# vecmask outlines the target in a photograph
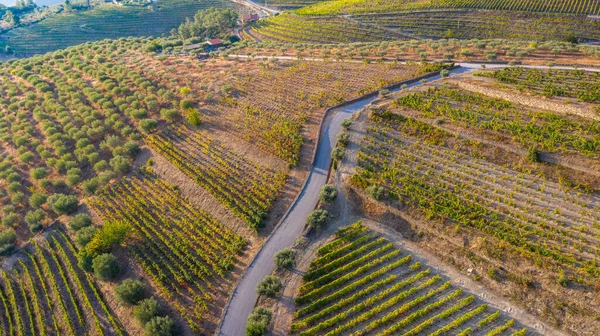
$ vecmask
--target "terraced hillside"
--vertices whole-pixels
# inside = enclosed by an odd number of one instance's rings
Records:
[[[449,333],[460,335],[525,335],[528,330],[518,326],[518,322],[508,318],[475,296],[468,293],[444,279],[433,270],[413,261],[412,256],[394,247],[393,243],[362,225],[358,222],[337,232],[330,242],[320,247],[308,270],[303,276],[304,282],[295,301],[298,306],[291,332],[300,335],[336,335],[340,334],[363,335],[390,335],[394,334],[413,335],[439,335]]]
[[[551,0],[434,0],[384,1],[362,0],[335,0],[333,1],[323,2],[302,8],[296,11],[300,15],[328,15],[351,14],[374,13],[387,13],[403,11],[413,11],[467,8],[476,9],[499,10],[531,12],[554,13],[589,15],[596,15],[600,14],[600,3],[596,0],[577,0],[573,1]]]
[[[370,112],[366,133],[357,156],[358,168],[349,183],[397,210],[424,236],[423,244],[465,268],[472,267],[488,274],[491,287],[512,292],[511,296],[531,309],[544,311],[541,317],[576,333],[592,330],[597,323],[589,317],[598,314],[594,297],[589,295],[599,284],[600,268],[597,263],[599,228],[598,201],[599,133],[597,121],[584,115],[538,109],[518,104],[529,99],[510,96],[492,98],[483,94],[495,95],[489,90],[480,91],[475,83],[450,80],[447,84],[435,84],[381,103]],[[536,70],[508,69],[490,73],[506,80],[529,77],[518,88],[535,90],[542,75]],[[571,71],[562,73],[556,83],[573,84],[564,78],[576,79],[591,86],[596,82],[594,74]],[[547,298],[541,305],[533,300],[534,296]],[[448,252],[459,246],[466,252]],[[583,309],[580,302],[588,302]]]
[[[118,6],[106,5],[88,11],[71,14],[61,14],[32,25],[14,29],[0,36],[0,47],[4,49],[7,45],[17,57],[25,57],[48,52],[91,41],[98,41],[104,39],[114,39],[124,37],[149,36],[160,36],[169,33],[171,29],[176,28],[188,18],[193,17],[197,11],[211,7],[221,8],[235,6],[232,2],[224,0],[208,0],[204,1],[182,0],[159,0],[151,5],[145,6]],[[244,11],[244,7],[240,6],[238,9]]]

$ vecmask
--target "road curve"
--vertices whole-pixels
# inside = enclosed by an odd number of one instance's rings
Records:
[[[326,182],[331,160],[331,152],[336,143],[336,136],[342,129],[341,122],[362,109],[374,100],[376,95],[342,107],[334,108],[329,111],[330,117],[325,119],[312,168],[304,187],[291,209],[260,250],[255,258],[248,266],[235,288],[228,306],[224,315],[220,330],[216,331],[216,335],[233,336],[245,335],[246,319],[253,309],[258,298],[256,291],[257,284],[275,269],[274,256],[278,251],[292,246],[304,229],[306,217],[316,206],[320,189]],[[453,74],[469,71],[466,67],[453,70]],[[407,86],[412,87],[420,85],[423,83],[417,82]],[[437,76],[428,79],[428,82],[441,78]]]

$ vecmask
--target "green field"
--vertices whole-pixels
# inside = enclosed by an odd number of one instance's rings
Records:
[[[25,57],[52,51],[87,42],[105,39],[111,39],[132,36],[160,36],[179,26],[188,17],[192,17],[197,11],[211,7],[217,7],[221,8],[233,6],[233,3],[223,0],[205,0],[201,1],[189,0],[159,0],[154,5],[154,9],[149,6],[102,6],[90,11],[73,14],[59,15],[30,26],[14,29],[0,36],[0,49],[8,45],[17,57]]]

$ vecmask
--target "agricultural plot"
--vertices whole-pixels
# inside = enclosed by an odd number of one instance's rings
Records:
[[[389,31],[373,25],[365,25],[348,18],[343,17],[323,18],[312,18],[289,14],[284,14],[258,21],[252,25],[253,31],[259,34],[262,39],[270,39],[298,43],[341,43],[394,40],[407,39],[402,34]]]
[[[104,190],[100,196],[90,202],[93,209],[105,222],[122,221],[131,226],[135,239],[127,248],[130,254],[141,267],[161,296],[170,303],[194,332],[213,330],[229,290],[234,283],[230,274],[238,262],[239,255],[247,244],[242,238],[217,221],[203,210],[191,204],[175,188],[147,171],[141,171],[138,175],[110,186]]]
[[[197,11],[211,7],[232,7],[233,3],[221,0],[196,1],[188,0],[160,0],[149,6],[117,6],[107,5],[92,10],[79,13],[58,15],[29,26],[14,29],[0,36],[0,47],[9,46],[15,55],[22,57],[48,52],[87,42],[125,37],[146,36],[160,36],[169,33],[171,29],[176,28],[188,17],[193,17]]]
[[[11,270],[0,270],[0,324],[3,335],[12,335],[87,334],[102,335],[106,334],[119,335],[125,334],[105,302],[99,288],[92,277],[77,266],[77,252],[74,246],[61,231],[53,231],[47,235],[47,240],[42,243],[34,242],[27,248]]]
[[[586,15],[596,15],[600,14],[600,3],[595,0],[590,1],[584,0],[567,1],[557,0],[440,0],[383,1],[363,0],[335,0],[316,4],[296,10],[296,13],[303,15],[332,15],[349,14],[372,13],[386,13],[404,11],[413,11],[467,8],[472,9],[501,10],[530,12],[575,14]]]
[[[311,5],[319,2],[324,0],[275,0],[273,1],[257,1],[255,2],[261,5],[266,6],[270,8],[274,8],[281,11],[287,10],[291,10]]]
[[[550,98],[557,97],[574,98],[581,102],[600,104],[600,73],[594,72],[588,72],[581,70],[559,70],[551,69],[547,70],[535,69],[530,69],[518,67],[512,67],[490,72],[479,72],[475,75],[486,77],[490,77],[495,79],[505,87]]]
[[[451,85],[443,85],[420,92],[406,95],[395,101],[394,106],[416,110],[422,113],[423,117],[431,119],[441,118],[468,128],[474,128],[484,133],[494,134],[495,140],[516,143],[526,149],[534,148],[536,150],[586,156],[591,158],[598,159],[600,154],[600,127],[598,123],[574,116],[559,116],[550,112],[527,110],[508,101],[470,92]]]
[[[527,330],[516,326],[515,321],[504,316],[474,296],[444,280],[432,270],[412,260],[412,256],[396,248],[388,240],[369,230],[359,222],[346,228],[339,230],[331,241],[317,250],[317,255],[303,277],[304,282],[295,301],[298,306],[292,326],[292,333],[300,335],[419,335],[423,334],[438,335],[449,333],[467,335],[525,334]]]
[[[243,219],[255,232],[264,225],[263,220],[286,181],[286,173],[274,170],[268,167],[252,162],[216,141],[212,139],[208,132],[201,132],[182,124],[164,130],[157,134],[149,135],[146,139],[147,144],[170,161],[200,185],[212,194],[235,214]]]
[[[351,18],[362,23],[393,30],[401,34],[435,38],[458,38],[467,39],[478,38],[482,39],[497,38],[512,40],[552,40],[579,39],[592,42],[600,40],[600,20],[593,19],[586,16],[513,12],[509,15],[502,11],[465,10],[450,10],[443,11],[406,12],[356,15]]]

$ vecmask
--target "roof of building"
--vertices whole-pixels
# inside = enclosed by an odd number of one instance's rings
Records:
[[[218,39],[210,39],[206,42],[210,45],[218,45],[222,44],[222,40],[217,38]]]

